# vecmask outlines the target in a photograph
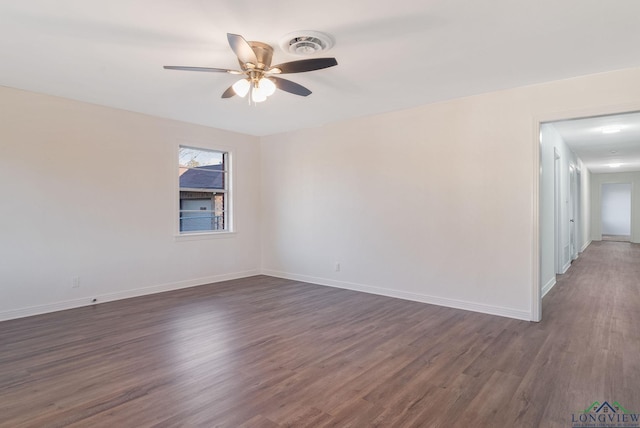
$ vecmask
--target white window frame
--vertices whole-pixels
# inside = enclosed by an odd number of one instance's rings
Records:
[[[172,170],[175,178],[174,207],[174,236],[177,241],[219,238],[229,237],[235,235],[233,208],[233,185],[234,181],[233,164],[233,152],[230,148],[222,146],[211,146],[195,143],[181,143],[176,145],[175,154],[172,160],[173,164]],[[223,211],[225,216],[224,220],[225,228],[221,230],[189,231],[185,232],[180,230],[180,215],[181,211],[180,202],[180,175],[177,173],[179,169],[179,163],[178,161],[181,148],[223,153],[225,160],[225,181],[225,189],[221,189],[225,194]]]

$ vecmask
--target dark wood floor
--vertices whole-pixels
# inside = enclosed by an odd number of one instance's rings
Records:
[[[543,301],[544,321],[538,324],[261,276],[0,323],[0,427],[172,427],[176,426],[227,427],[370,427],[570,427],[572,413],[585,409],[595,401],[617,401],[629,410],[640,411],[640,246],[626,243],[596,242],[580,257]]]

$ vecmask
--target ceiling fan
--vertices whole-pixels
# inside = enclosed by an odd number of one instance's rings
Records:
[[[255,41],[247,41],[240,35],[228,33],[227,38],[231,48],[238,58],[241,70],[235,70],[218,68],[179,66],[164,66],[164,69],[209,72],[219,72],[245,76],[223,92],[222,98],[230,98],[236,95],[244,97],[249,93],[249,101],[255,103],[264,101],[278,89],[300,96],[307,96],[311,94],[310,90],[299,84],[277,76],[281,74],[297,73],[318,70],[334,66],[338,64],[335,58],[315,58],[288,62],[271,66],[273,48],[267,44]]]

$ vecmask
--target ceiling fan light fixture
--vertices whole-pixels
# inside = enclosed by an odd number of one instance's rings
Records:
[[[251,85],[248,79],[241,79],[232,85],[233,90],[236,94],[237,95],[241,97],[245,97],[249,91]]]
[[[253,87],[251,91],[251,100],[255,103],[263,102],[267,99],[267,95],[257,87]]]
[[[267,97],[273,95],[276,89],[276,85],[275,84],[271,79],[264,77],[258,81],[258,85],[257,89]]]

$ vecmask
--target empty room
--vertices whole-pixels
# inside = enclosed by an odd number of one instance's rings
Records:
[[[636,0],[539,2],[402,1],[393,3],[347,2],[141,1],[9,0],[0,3],[0,372],[0,427],[640,427],[640,111],[639,4]]]

